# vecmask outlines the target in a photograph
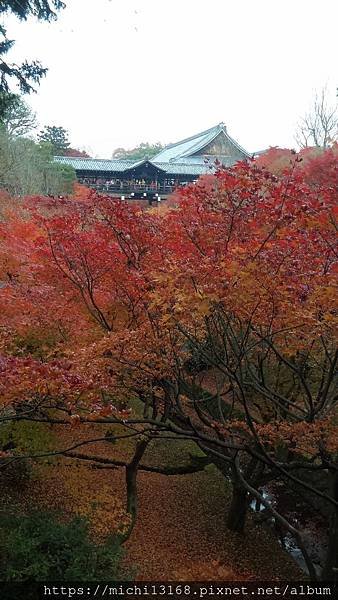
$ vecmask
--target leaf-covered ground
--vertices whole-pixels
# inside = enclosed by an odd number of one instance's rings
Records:
[[[283,552],[270,532],[256,526],[250,519],[244,535],[232,534],[225,527],[226,508],[229,501],[229,490],[225,488],[223,480],[214,469],[208,469],[207,472],[184,476],[167,477],[159,475],[140,474],[140,510],[138,523],[127,545],[128,551],[128,562],[140,565],[140,578],[169,579],[177,579],[181,580],[198,579],[214,580],[244,578],[270,579],[275,578],[288,579],[299,576],[299,572],[290,558]]]
[[[226,529],[225,518],[231,489],[214,467],[208,467],[206,471],[184,476],[170,476],[141,472],[138,479],[139,495],[139,514],[136,526],[126,545],[125,565],[136,569],[138,580],[178,580],[285,579],[303,578],[300,571],[288,554],[282,550],[271,531],[256,523],[250,514],[244,535],[233,534]],[[16,494],[8,488],[7,501],[22,510],[38,506],[42,508],[60,508],[70,514],[79,513],[91,517],[93,535],[100,537],[114,530],[123,529],[128,522],[125,507],[124,469],[92,469],[88,463],[62,458],[34,466],[32,478],[26,486],[18,489]],[[144,463],[166,465],[189,462],[189,453],[197,451],[185,442],[162,442],[153,442],[144,459]],[[134,443],[129,441],[122,444],[103,442],[92,445],[83,451],[118,458],[130,457]],[[89,433],[95,437],[100,429],[93,424],[83,430],[57,434],[59,444],[86,438]]]

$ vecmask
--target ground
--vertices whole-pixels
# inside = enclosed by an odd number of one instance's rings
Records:
[[[226,530],[225,519],[231,489],[225,479],[211,466],[203,472],[182,476],[168,476],[144,472],[139,473],[138,481],[139,495],[139,512],[137,522],[131,536],[125,545],[126,552],[124,566],[134,569],[138,580],[227,580],[250,579],[265,580],[302,579],[302,575],[293,560],[279,545],[273,532],[256,523],[251,513],[243,536]],[[62,458],[50,460],[33,467],[32,480],[23,488],[12,490],[8,487],[2,499],[13,506],[18,505],[18,510],[34,507],[49,508],[60,508],[71,514],[77,513],[89,515],[92,523],[93,536],[99,537],[126,525],[124,469],[94,469],[86,462]],[[183,463],[189,461],[189,453],[197,451],[186,442],[174,442],[163,441],[154,443],[142,462],[164,464]],[[100,442],[83,451],[122,458],[130,455],[134,443],[129,441],[122,445]],[[99,426],[91,425],[82,430],[54,431],[60,445],[81,439],[89,435],[97,436],[102,430]]]

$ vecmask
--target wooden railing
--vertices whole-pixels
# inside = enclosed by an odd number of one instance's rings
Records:
[[[151,196],[157,194],[161,196],[171,194],[175,190],[177,186],[172,186],[161,184],[156,185],[158,186],[153,186],[145,184],[144,185],[128,184],[118,185],[120,186],[101,183],[102,184],[86,183],[84,185],[101,192],[104,192],[110,194],[115,194],[119,196],[124,195],[129,196],[136,193],[139,198],[140,194],[144,194],[144,197]]]

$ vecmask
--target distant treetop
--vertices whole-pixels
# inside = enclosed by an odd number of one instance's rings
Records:
[[[39,142],[46,142],[51,144],[52,149],[52,153],[56,156],[66,156],[70,157],[91,158],[86,151],[75,148],[71,148],[69,140],[69,134],[67,130],[60,126],[45,126],[44,129],[39,132],[38,135]]]
[[[300,148],[316,147],[324,150],[334,145],[338,140],[338,105],[337,101],[329,103],[328,91],[325,86],[320,92],[316,92],[314,100],[311,109],[303,118],[299,124],[296,133],[295,140]]]
[[[119,148],[115,149],[112,155],[112,159],[121,159],[125,158],[135,160],[140,160],[154,156],[159,152],[165,147],[159,142],[154,144],[142,143],[134,148],[128,150],[124,148]]]
[[[86,158],[91,158],[89,154],[85,151],[74,148],[68,147],[70,148],[65,149],[63,153],[63,156],[73,157]]]
[[[68,133],[63,127],[57,126],[47,126],[38,134],[38,138],[40,142],[48,142],[52,144],[53,148],[53,153],[56,155],[62,155],[70,145],[68,138]]]

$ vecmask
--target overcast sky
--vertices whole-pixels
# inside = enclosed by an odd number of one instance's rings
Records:
[[[60,12],[58,21],[49,24],[33,21],[21,24],[12,18],[5,18],[9,37],[18,40],[10,58],[40,59],[49,70],[36,95],[26,98],[37,113],[41,125],[52,124],[64,126],[69,131],[72,146],[89,150],[93,156],[110,157],[116,147],[132,147],[143,141],[168,143],[176,141],[224,121],[231,136],[250,152],[272,146],[293,147],[296,123],[309,106],[316,90],[326,85],[333,103],[337,84],[337,40],[338,3],[332,0],[189,0],[64,0],[68,8]]]

